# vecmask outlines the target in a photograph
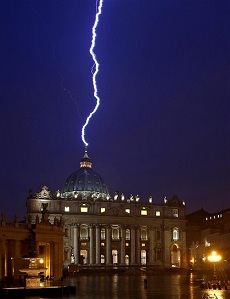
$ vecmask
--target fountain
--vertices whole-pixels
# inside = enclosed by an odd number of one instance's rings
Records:
[[[48,269],[47,268],[39,267],[37,265],[37,261],[41,259],[34,257],[30,257],[32,258],[27,258],[25,259],[29,259],[29,267],[27,268],[19,269],[20,272],[24,272],[28,274],[28,276],[26,279],[26,287],[34,288],[35,287],[40,287],[40,279],[39,274],[40,272],[44,272]]]

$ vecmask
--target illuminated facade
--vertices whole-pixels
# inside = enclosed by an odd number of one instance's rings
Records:
[[[58,279],[62,278],[63,272],[63,231],[61,221],[56,219],[52,225],[48,219],[48,211],[44,210],[39,220],[37,217],[33,225],[28,216],[26,222],[20,222],[16,216],[14,222],[7,222],[3,213],[1,216],[0,225],[0,280],[7,276],[9,278],[14,277],[14,281],[21,279],[26,275],[19,271],[21,268],[27,268],[29,264],[29,258],[36,256],[42,267],[46,269],[44,275]]]
[[[170,200],[165,198],[162,204],[156,204],[150,196],[148,203],[141,203],[139,196],[131,196],[127,198],[122,194],[115,194],[111,199],[108,189],[100,175],[92,170],[92,163],[86,150],[80,164],[80,169],[69,176],[62,189],[54,194],[45,186],[36,194],[30,192],[27,202],[27,217],[31,218],[32,223],[41,217],[43,208],[45,203],[50,213],[49,218],[51,222],[61,217],[64,226],[63,253],[64,266],[73,265],[108,266],[119,265],[142,265],[163,267],[186,267],[186,237],[185,204],[174,195]]]

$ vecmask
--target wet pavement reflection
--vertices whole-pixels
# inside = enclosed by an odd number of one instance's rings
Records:
[[[133,299],[137,298],[146,299],[154,298],[161,299],[198,299],[205,298],[205,293],[207,298],[212,297],[216,299],[230,299],[230,289],[226,290],[224,289],[220,290],[206,289],[201,288],[199,282],[195,282],[192,274],[163,274],[149,275],[121,274],[111,274],[107,273],[103,274],[102,274],[84,275],[83,274],[68,279],[68,284],[76,286],[76,295],[68,298],[95,299],[99,298],[102,299],[118,299],[122,298]]]

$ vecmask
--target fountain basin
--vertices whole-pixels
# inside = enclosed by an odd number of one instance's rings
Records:
[[[37,266],[37,262],[38,258],[29,258],[29,266],[30,267],[26,268],[19,269],[20,272],[24,272],[29,276],[27,277],[26,278],[26,287],[29,288],[35,288],[40,287],[40,280],[39,273],[43,273],[48,269],[46,268]]]
[[[47,268],[23,268],[25,269],[21,269],[18,271],[27,273],[29,277],[38,277],[39,273],[44,272],[45,272]]]

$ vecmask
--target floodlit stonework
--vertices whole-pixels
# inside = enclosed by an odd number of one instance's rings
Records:
[[[39,265],[42,271],[46,270],[44,274],[50,277],[54,277],[56,279],[60,279],[63,275],[62,271],[63,263],[63,229],[61,221],[57,219],[51,224],[48,218],[48,212],[46,209],[41,215],[40,219],[36,218],[36,221],[32,223],[30,218],[28,215],[26,222],[19,222],[18,217],[15,217],[15,222],[7,222],[4,214],[2,214],[0,224],[0,277],[1,281],[5,277],[10,278],[14,277],[14,281],[21,280],[24,278],[25,274],[21,273],[19,269],[29,268],[29,257],[35,257],[44,262]]]
[[[54,223],[60,218],[62,219],[64,235],[63,240],[63,264],[65,268],[71,265],[109,266],[114,265],[145,265],[163,267],[186,267],[186,236],[185,203],[180,200],[175,195],[170,199],[165,198],[161,204],[155,203],[151,196],[146,203],[141,202],[138,195],[125,198],[124,194],[115,194],[111,197],[107,187],[100,175],[92,169],[92,163],[86,150],[80,164],[80,169],[68,177],[62,189],[53,194],[46,185],[37,193],[30,192],[27,201],[27,215],[33,223],[39,222],[44,209],[48,209],[50,222]]]

